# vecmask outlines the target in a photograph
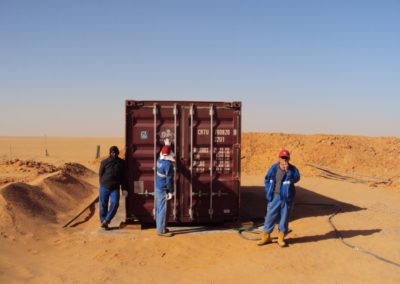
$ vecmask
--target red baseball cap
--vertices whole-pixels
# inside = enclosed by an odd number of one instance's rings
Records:
[[[279,152],[279,158],[290,158],[290,153],[289,151],[285,149],[281,149]]]
[[[166,146],[163,146],[161,150],[161,155],[164,155],[165,156],[170,154],[170,147]]]

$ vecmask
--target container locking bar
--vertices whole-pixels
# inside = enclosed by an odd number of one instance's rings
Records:
[[[153,166],[154,174],[154,194],[153,192],[154,199],[153,214],[153,218],[156,219],[156,194],[155,196],[156,188],[156,175],[157,167],[156,165],[157,161],[156,157],[157,155],[156,150],[157,152],[157,104],[154,104],[153,107],[154,126],[154,134],[153,132],[154,138],[154,142],[153,140],[154,146],[154,151],[153,155],[154,167]]]
[[[176,174],[177,176],[176,169],[176,162],[174,165],[174,203],[173,214],[173,218],[176,222],[177,218],[177,209],[176,211],[177,203],[177,189]],[[177,112],[177,106],[178,105],[174,104],[173,112],[174,116],[174,140],[175,138],[174,145],[174,149],[175,157],[177,154]]]
[[[209,211],[210,219],[214,218],[213,217],[213,154],[214,150],[213,148],[214,138],[213,127],[214,119],[213,121],[214,115],[214,107],[212,103],[210,106],[209,115],[210,113],[210,169],[210,206]]]
[[[190,219],[193,219],[193,214],[192,210],[193,204],[193,138],[194,134],[193,133],[194,130],[193,121],[194,112],[193,103],[190,107],[189,113],[190,115],[190,192],[189,197],[190,195],[189,213]]]

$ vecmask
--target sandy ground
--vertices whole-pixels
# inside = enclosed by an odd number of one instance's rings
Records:
[[[99,227],[97,204],[88,210],[68,228],[61,227],[96,197],[98,184],[96,172],[99,162],[94,159],[97,145],[101,145],[103,156],[110,145],[123,146],[123,138],[47,138],[49,157],[44,156],[42,138],[0,138],[0,175],[3,179],[0,190],[0,283],[219,283],[229,283],[243,281],[251,283],[265,283],[269,281],[291,283],[378,283],[400,283],[400,267],[359,251],[365,249],[377,256],[400,265],[400,192],[395,179],[389,186],[340,176],[327,178],[303,164],[308,161],[316,162],[313,149],[307,150],[310,143],[316,143],[321,137],[280,135],[252,136],[248,133],[243,137],[259,145],[279,144],[274,139],[284,139],[304,144],[301,154],[294,145],[293,160],[305,174],[298,186],[298,192],[290,226],[291,232],[287,238],[289,247],[281,248],[275,243],[276,232],[273,233],[274,243],[260,247],[256,246],[256,242],[242,238],[235,229],[227,227],[170,227],[177,234],[171,238],[157,237],[153,227],[140,230],[129,229],[102,231]],[[379,143],[386,149],[389,139],[393,145],[398,145],[398,138],[345,137],[341,137],[352,146],[354,163],[349,162],[350,158],[343,156],[343,170],[359,169],[362,174],[373,175],[385,162],[390,165],[390,170],[378,172],[385,178],[393,178],[399,171],[399,151],[397,146],[392,150],[393,156],[375,156],[362,164],[364,156],[356,151],[373,146],[376,152],[380,153]],[[264,170],[273,156],[265,160],[261,170],[249,165],[248,159],[253,159],[256,165],[261,158],[256,156],[256,148],[243,159],[242,194],[242,220],[254,220],[256,225],[260,225],[265,212],[265,203],[262,185]],[[331,219],[345,242],[359,249],[352,249],[342,243],[327,219],[338,207],[342,210]],[[336,147],[327,152],[320,151],[320,156],[325,156],[327,161],[335,155]],[[339,167],[340,163],[332,158],[325,166]],[[335,141],[340,154],[342,140],[338,137]],[[258,234],[244,233],[246,238],[257,238]],[[246,142],[242,153],[249,153],[248,146],[250,142]],[[304,203],[330,204],[326,206],[303,205]],[[331,136],[321,136],[330,142]],[[361,145],[356,147],[354,140]],[[369,162],[369,168],[364,165]]]

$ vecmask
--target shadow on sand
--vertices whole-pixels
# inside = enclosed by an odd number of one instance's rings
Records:
[[[70,227],[75,227],[81,224],[88,222],[94,215],[96,210],[95,205],[96,204],[91,204],[89,207],[89,212],[87,216],[82,220],[77,222],[71,223]]]
[[[291,221],[298,219],[309,217],[324,216],[328,216],[334,212],[333,207],[339,207],[341,213],[360,211],[366,209],[354,205],[336,200],[319,194],[298,186],[296,188],[296,195],[295,202],[291,216]],[[258,222],[263,221],[266,213],[266,200],[264,187],[260,186],[245,186],[241,188],[241,221],[254,221]],[[328,206],[304,206],[305,203],[320,204],[325,204]]]
[[[310,217],[326,216],[327,218],[340,209],[341,214],[350,212],[354,212],[367,209],[356,206],[352,204],[339,201],[319,194],[302,187],[296,187],[297,192],[293,209],[291,216],[290,221]],[[260,186],[244,186],[241,191],[241,221],[252,221],[258,226],[262,226],[266,212],[266,203],[264,187]],[[382,229],[354,230],[335,231],[332,227],[332,231],[319,235],[296,237],[292,238],[288,237],[289,242],[298,243],[314,242],[341,237],[342,238],[349,238],[357,236],[365,236],[380,232]]]

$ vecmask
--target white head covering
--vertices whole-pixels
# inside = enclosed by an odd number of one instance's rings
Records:
[[[175,162],[175,155],[172,150],[171,148],[170,151],[168,155],[163,154],[161,150],[160,155],[160,159],[164,160],[168,160],[172,162]],[[164,141],[165,146],[168,146],[170,149],[171,143],[171,142],[169,138],[166,138]]]
[[[167,146],[171,146],[171,142],[169,138],[166,138],[164,141],[164,145]]]
[[[175,162],[175,159],[173,154],[171,151],[171,153],[167,155],[162,155],[164,154],[160,153],[160,159],[163,160],[168,160],[172,162]]]
[[[173,153],[168,154],[170,155],[160,155],[160,159],[164,160],[168,160],[172,162],[175,162],[175,159]]]

